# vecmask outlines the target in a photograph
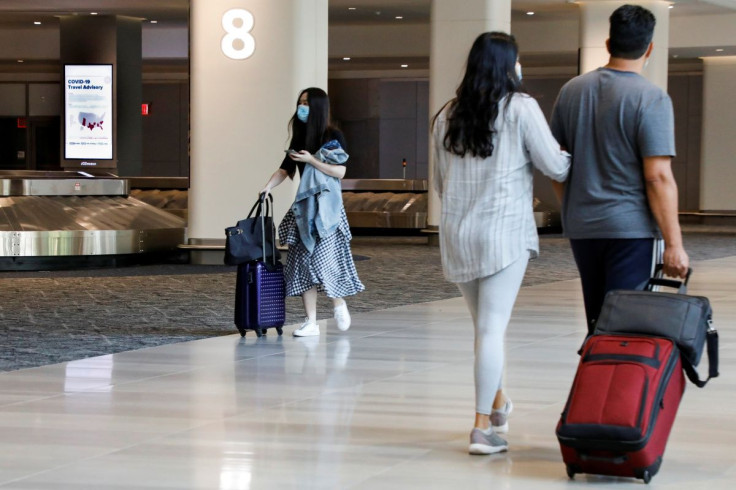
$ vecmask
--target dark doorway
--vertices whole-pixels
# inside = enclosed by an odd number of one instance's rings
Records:
[[[60,161],[60,119],[57,115],[53,117],[0,117],[0,159],[0,170],[61,170]]]
[[[27,163],[27,122],[26,118],[11,117],[0,117],[0,149],[0,169],[7,170],[25,170]]]
[[[35,117],[29,118],[28,131],[30,152],[29,150],[28,168],[34,170],[61,170],[60,159],[60,117]]]

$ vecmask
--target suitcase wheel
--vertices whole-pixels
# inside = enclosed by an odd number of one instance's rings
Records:
[[[267,329],[263,328],[265,329],[262,329],[262,334],[265,334],[263,335],[267,334]]]
[[[283,334],[283,329],[280,327],[276,327],[277,332],[279,336]]]
[[[245,337],[246,333],[245,329],[239,328],[238,330],[241,336],[241,337]]]
[[[262,335],[261,329],[257,328],[255,330],[256,333],[258,338],[262,337],[263,333]]]
[[[574,479],[574,477],[576,473],[575,469],[573,466],[573,465],[568,464],[567,466],[566,464],[566,469],[567,475],[570,479]]]
[[[642,475],[642,478],[645,484],[648,484],[651,480],[651,475],[649,471],[647,470],[645,470]]]

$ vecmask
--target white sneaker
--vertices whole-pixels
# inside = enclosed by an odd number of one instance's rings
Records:
[[[316,336],[320,336],[319,325],[315,322],[306,317],[304,323],[297,329],[293,332],[293,336],[299,337]]]
[[[345,331],[349,329],[351,324],[351,317],[346,303],[344,301],[343,304],[339,306],[334,308],[334,317],[336,320],[338,329],[341,331]]]

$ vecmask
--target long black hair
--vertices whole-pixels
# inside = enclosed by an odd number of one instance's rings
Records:
[[[311,87],[301,91],[297,99],[295,111],[289,122],[289,126],[293,137],[292,141],[297,141],[303,139],[305,145],[304,149],[312,153],[316,153],[325,142],[333,126],[331,119],[329,98],[326,92],[319,88]],[[309,115],[306,123],[301,122],[297,116],[297,111],[301,97],[306,93],[309,107]]]
[[[462,81],[456,91],[456,97],[447,104],[447,131],[443,139],[443,145],[446,150],[463,157],[468,153],[477,157],[487,158],[492,155],[494,148],[493,139],[495,121],[499,114],[499,103],[505,96],[523,92],[515,67],[518,57],[518,48],[514,36],[501,32],[486,32],[477,37],[473,44],[467,59],[466,70]]]

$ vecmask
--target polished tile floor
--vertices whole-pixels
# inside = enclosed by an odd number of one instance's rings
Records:
[[[643,488],[641,481],[580,475],[568,481],[553,432],[576,367],[576,351],[584,332],[579,282],[573,280],[523,288],[507,336],[507,389],[515,404],[509,436],[510,452],[488,457],[469,456],[466,451],[473,409],[472,334],[468,314],[460,298],[355,315],[352,329],[340,334],[331,320],[321,322],[323,333],[319,338],[278,337],[272,333],[261,339],[235,335],[140,350],[0,374],[0,489],[208,489],[232,490],[280,488],[335,489],[481,489]],[[673,489],[736,489],[736,344],[731,334],[736,317],[736,257],[696,263],[690,293],[710,296],[721,335],[721,376],[702,390],[689,385],[671,436],[663,467],[649,487]]]

